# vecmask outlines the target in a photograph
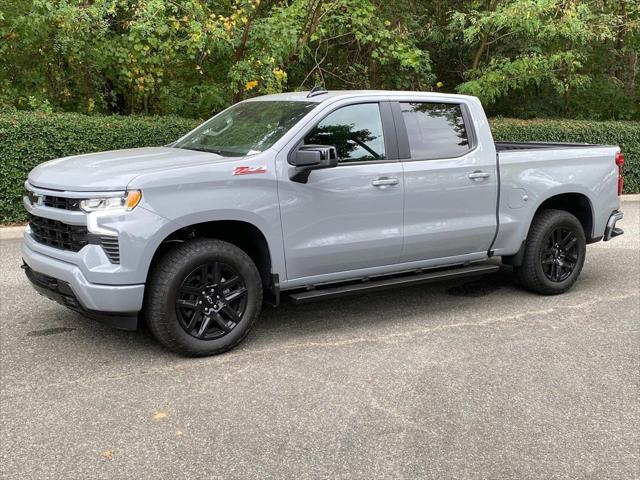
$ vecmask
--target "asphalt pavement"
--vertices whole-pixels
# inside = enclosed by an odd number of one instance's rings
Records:
[[[553,297],[536,296],[513,286],[508,270],[481,278],[367,294],[298,306],[266,307],[261,321],[240,348],[221,356],[188,360],[164,350],[146,333],[117,331],[83,318],[34,293],[20,269],[19,240],[0,241],[0,473],[6,479],[311,478],[493,478],[640,479],[640,202],[625,202],[624,236],[588,247],[587,260],[581,278],[570,293]]]

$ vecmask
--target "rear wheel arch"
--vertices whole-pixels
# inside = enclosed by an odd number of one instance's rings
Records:
[[[575,216],[579,221],[582,226],[587,244],[599,241],[601,239],[594,232],[594,210],[591,201],[585,194],[577,192],[567,192],[553,195],[541,202],[531,217],[525,238],[523,239],[519,250],[516,254],[502,257],[503,263],[519,267],[522,263],[526,241],[530,234],[533,223],[537,216],[542,212],[546,210],[559,210],[568,212]]]
[[[581,193],[573,192],[554,195],[540,204],[534,215],[534,218],[540,211],[552,209],[567,211],[576,217],[581,223],[587,242],[593,239],[594,214],[594,210],[591,202],[587,196]]]

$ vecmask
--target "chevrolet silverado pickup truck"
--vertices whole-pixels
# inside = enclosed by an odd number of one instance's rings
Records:
[[[448,94],[388,91],[327,91],[318,89],[258,97],[234,104],[170,145],[72,156],[43,163],[29,173],[24,201],[30,220],[22,241],[23,268],[37,291],[69,308],[122,329],[135,329],[141,321],[164,346],[186,355],[209,355],[227,351],[245,338],[259,315],[264,301],[277,306],[284,292],[294,303],[488,273],[501,267],[491,256],[512,267],[522,288],[544,295],[564,293],[576,282],[585,261],[586,245],[620,235],[623,154],[617,146],[581,144],[495,142],[480,101],[473,97]]]

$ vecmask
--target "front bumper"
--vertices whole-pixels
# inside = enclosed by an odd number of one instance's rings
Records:
[[[132,211],[124,213],[116,210],[111,211],[87,213],[77,210],[61,208],[40,202],[33,203],[31,196],[26,196],[23,201],[26,211],[33,216],[55,222],[60,222],[73,229],[86,229],[86,238],[76,237],[73,231],[58,231],[58,225],[40,227],[51,232],[54,242],[42,241],[28,225],[23,241],[30,251],[36,252],[59,263],[71,264],[77,267],[86,281],[95,285],[119,285],[124,286],[144,284],[146,280],[148,269],[157,248],[165,237],[181,227],[140,205]],[[99,197],[102,193],[74,192],[55,192],[35,187],[27,183],[25,188],[33,195],[74,201],[89,196]],[[87,244],[79,249],[56,245],[61,240],[71,239],[86,240]]]
[[[32,250],[25,241],[22,246],[22,254],[26,273],[33,286],[39,293],[89,317],[105,321],[118,328],[129,329],[135,329],[137,325],[137,316],[142,307],[144,292],[144,284],[130,285],[105,285],[92,283],[87,280],[78,266],[44,255]]]
[[[616,223],[624,217],[623,212],[617,211],[612,213],[607,223],[605,230],[604,237],[604,241],[608,241],[613,238],[623,234],[625,232],[620,228],[616,227]]]

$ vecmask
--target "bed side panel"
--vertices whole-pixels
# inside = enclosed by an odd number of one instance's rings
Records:
[[[527,236],[532,219],[539,206],[546,200],[556,195],[567,193],[579,193],[588,197],[593,213],[593,231],[591,235],[595,237],[603,234],[610,213],[619,208],[620,203],[617,194],[617,168],[615,164],[615,154],[620,148],[611,146],[594,146],[590,147],[512,151],[505,151],[498,154],[500,167],[501,181],[499,213],[500,225],[494,248],[495,255],[511,255],[516,253]]]

